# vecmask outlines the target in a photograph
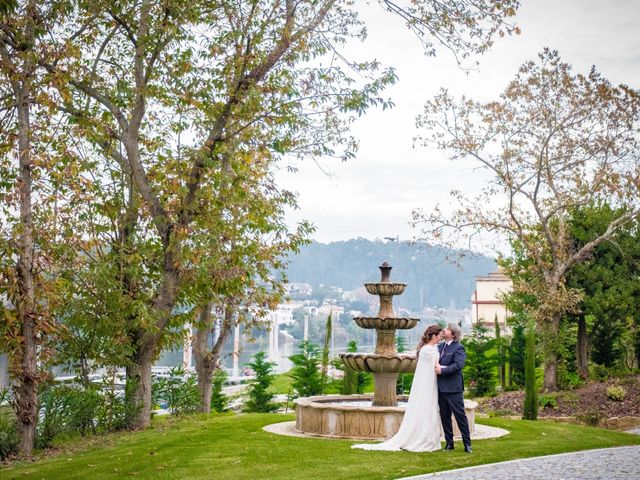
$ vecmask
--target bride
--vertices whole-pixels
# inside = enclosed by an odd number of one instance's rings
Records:
[[[425,331],[417,348],[417,355],[418,361],[403,421],[397,433],[387,441],[376,444],[356,444],[351,447],[367,450],[377,450],[394,451],[405,450],[414,452],[435,451],[441,448],[440,439],[441,423],[438,408],[438,393],[437,380],[434,368],[438,361],[438,354],[437,345],[440,339],[441,327],[437,325],[431,325]]]

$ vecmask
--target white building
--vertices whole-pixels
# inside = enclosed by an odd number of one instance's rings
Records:
[[[471,320],[473,325],[480,323],[484,326],[489,329],[489,334],[493,334],[495,327],[494,319],[497,319],[502,331],[506,333],[510,333],[510,329],[505,322],[509,312],[501,299],[501,294],[512,291],[512,281],[505,275],[503,270],[500,268],[496,271],[484,277],[476,277],[476,287],[471,299],[472,306],[471,313]]]

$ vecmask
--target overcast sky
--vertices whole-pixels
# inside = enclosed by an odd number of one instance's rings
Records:
[[[367,24],[369,36],[365,43],[351,46],[350,51],[396,69],[400,81],[386,91],[396,105],[392,110],[370,110],[353,128],[361,144],[356,158],[347,162],[328,160],[321,164],[330,175],[326,175],[312,162],[303,162],[296,174],[281,173],[278,178],[282,186],[298,192],[300,209],[288,216],[292,225],[303,218],[312,221],[316,227],[315,240],[325,242],[364,237],[369,239],[399,236],[402,241],[418,234],[409,227],[411,211],[416,208],[428,210],[438,203],[448,203],[448,192],[454,188],[473,192],[480,182],[478,173],[468,166],[451,163],[442,152],[412,146],[416,135],[415,120],[425,102],[444,87],[457,96],[464,94],[478,100],[495,100],[523,62],[534,58],[546,46],[558,50],[563,60],[573,65],[574,71],[586,73],[593,64],[612,83],[624,83],[636,88],[640,87],[640,0],[523,0],[515,21],[523,34],[497,40],[490,52],[478,58],[481,65],[469,75],[458,68],[451,54],[443,50],[435,57],[425,57],[417,40],[406,28],[401,20],[383,11],[376,1],[362,3],[363,18]]]

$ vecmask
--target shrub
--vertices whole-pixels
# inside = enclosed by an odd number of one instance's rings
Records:
[[[4,414],[0,412],[0,462],[18,453],[18,449],[20,440],[17,430],[15,419],[8,414]]]
[[[557,408],[558,404],[556,397],[551,395],[544,395],[539,397],[539,403],[542,408],[553,408],[553,409]]]
[[[224,384],[228,377],[227,373],[222,369],[217,369],[213,376],[212,385],[211,406],[211,410],[215,412],[220,413],[226,410],[228,402],[228,398],[222,391]]]
[[[592,364],[589,368],[589,375],[593,380],[600,381],[604,381],[610,378],[610,374],[609,370],[606,366],[597,364]]]
[[[155,404],[165,404],[172,414],[176,415],[180,415],[197,411],[200,404],[200,394],[197,385],[197,381],[194,375],[186,373],[182,367],[175,367],[170,370],[169,377],[156,379],[152,385],[152,396]]]
[[[615,401],[622,401],[625,397],[627,393],[623,386],[616,385],[612,385],[607,388],[606,393],[608,398]]]
[[[588,425],[593,426],[597,426],[600,422],[602,415],[600,412],[594,409],[590,409],[576,416],[577,420]]]

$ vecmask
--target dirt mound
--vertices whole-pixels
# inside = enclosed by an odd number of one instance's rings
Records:
[[[625,416],[640,417],[640,375],[619,379],[614,379],[603,382],[591,382],[578,389],[566,391],[561,391],[550,394],[538,394],[544,406],[539,408],[539,417],[573,416],[578,417],[588,415],[606,418]],[[482,413],[505,416],[510,415],[519,415],[523,412],[524,390],[504,393],[492,398],[482,401],[477,410]],[[626,393],[623,399],[618,401],[610,399],[607,395],[607,388],[614,385],[623,387]]]

